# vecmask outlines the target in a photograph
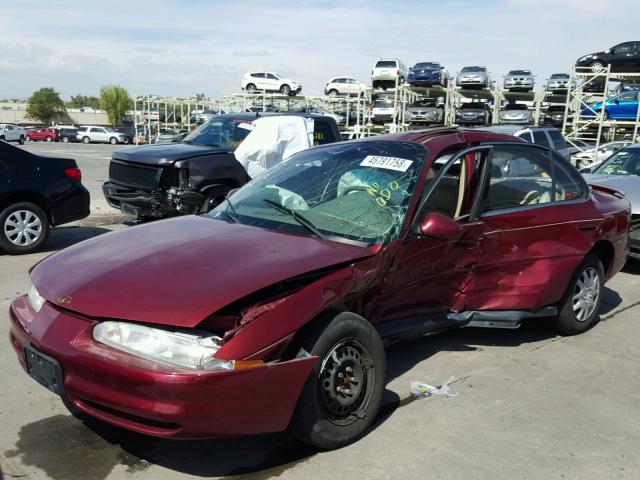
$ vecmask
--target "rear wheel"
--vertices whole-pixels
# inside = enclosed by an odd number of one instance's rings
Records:
[[[286,95],[290,95],[291,91],[291,89],[289,85],[285,84],[281,86],[280,89],[281,94]]]
[[[65,136],[65,137],[62,138],[62,142],[64,143],[68,143],[69,142],[69,138]]]
[[[601,260],[594,254],[588,254],[576,270],[563,299],[555,327],[558,332],[565,335],[573,335],[584,332],[596,323],[602,298],[602,293],[604,281],[604,270]]]
[[[246,87],[245,88],[247,93],[255,93],[256,91],[257,90],[255,85],[251,83],[249,85],[248,83]]]
[[[329,97],[337,97],[338,95],[338,91],[335,89],[333,89],[328,92]]]
[[[29,202],[21,202],[10,206],[4,209],[0,214],[0,248],[10,254],[21,254],[28,253],[38,248],[47,238],[49,231],[49,221],[45,212],[38,206]]]
[[[112,145],[116,145],[118,142],[117,138],[116,137],[112,137],[109,139],[109,143]]]
[[[82,138],[82,142],[85,144],[89,144],[90,142],[90,138],[87,136],[85,136]]]
[[[291,421],[290,430],[300,441],[324,449],[338,448],[348,444],[362,436],[374,420],[378,411],[385,383],[385,353],[381,339],[370,323],[358,315],[348,312],[343,312],[319,322],[307,334],[300,346],[312,355],[320,358],[303,389]]]
[[[53,140],[51,136],[48,136],[45,138],[46,142],[52,142]]]

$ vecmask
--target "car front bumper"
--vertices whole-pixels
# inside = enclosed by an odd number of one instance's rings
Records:
[[[457,123],[461,125],[484,125],[488,123],[488,119],[485,117],[474,117],[468,118],[462,117],[458,117],[456,120]]]
[[[533,82],[521,81],[505,81],[503,85],[504,89],[532,89],[533,87]]]
[[[14,300],[10,308],[10,340],[22,367],[27,371],[26,346],[59,362],[63,379],[61,392],[74,407],[94,417],[126,429],[153,436],[183,438],[208,438],[231,435],[243,435],[282,431],[286,429],[301,390],[317,361],[318,357],[307,357],[240,370],[220,372],[195,372],[163,366],[100,344],[92,340],[92,330],[96,322],[59,310],[47,303],[36,313],[30,306],[25,295]]]

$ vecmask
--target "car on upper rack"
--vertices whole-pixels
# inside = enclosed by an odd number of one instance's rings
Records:
[[[49,127],[39,127],[32,130],[27,131],[27,136],[28,140],[33,141],[40,141],[53,142],[58,141],[59,135],[57,130],[53,128]]]
[[[572,163],[578,168],[589,167],[593,169],[595,168],[612,155],[621,150],[629,146],[633,143],[631,140],[618,140],[601,144],[596,148],[594,145],[587,149],[572,154],[571,159]]]
[[[175,218],[116,231],[76,244],[37,263],[30,272],[29,294],[16,297],[10,307],[10,342],[24,371],[60,397],[72,412],[137,432],[163,438],[190,438],[256,434],[289,430],[301,441],[322,449],[339,448],[364,436],[377,419],[386,383],[385,344],[464,327],[516,328],[526,319],[549,322],[564,336],[585,332],[597,323],[606,283],[625,265],[631,204],[618,190],[588,184],[568,162],[552,150],[479,129],[434,128],[320,146],[294,154],[238,190],[208,214]]]
[[[576,62],[576,67],[588,67],[592,72],[597,73],[605,71],[610,66],[611,72],[640,72],[640,41],[630,41],[621,43],[602,52],[598,52],[586,55],[580,58]]]
[[[475,89],[482,88],[491,89],[493,82],[486,66],[467,66],[462,68],[456,77],[456,86],[462,88]]]
[[[180,142],[149,145],[113,151],[109,169],[109,179],[103,185],[103,192],[110,206],[139,219],[156,219],[168,216],[206,212],[223,201],[229,191],[245,184],[251,179],[251,175],[237,157],[237,148],[243,144],[254,128],[254,123],[261,119],[276,117],[295,117],[309,120],[311,131],[294,130],[289,123],[280,129],[267,130],[253,143],[256,160],[264,166],[268,166],[282,156],[289,143],[295,141],[297,146],[307,141],[307,146],[341,141],[342,137],[334,118],[311,114],[268,114],[243,112],[215,116],[183,138]]]
[[[565,118],[565,114],[566,112],[567,121],[570,122],[572,121],[573,117],[571,110],[567,110],[565,105],[550,105],[544,111],[541,116],[540,123],[542,125],[549,125],[557,127],[563,125]]]
[[[374,100],[370,110],[371,122],[375,124],[380,124],[389,123],[399,119],[400,111],[393,99],[388,98],[379,98]]]
[[[533,123],[533,113],[526,104],[511,102],[505,105],[499,112],[499,122],[503,124],[529,124]]]
[[[424,99],[417,100],[406,107],[404,117],[405,122],[413,124],[434,124],[443,123],[444,119],[444,110],[442,105],[439,105],[437,99],[433,98],[422,98]]]
[[[78,130],[76,137],[78,141],[86,144],[93,143],[108,143],[114,145],[121,143],[128,143],[132,140],[127,136],[119,131],[110,127],[92,126],[80,126]]]
[[[486,102],[474,101],[461,103],[455,113],[456,123],[463,126],[476,125],[488,125],[492,123],[492,106]]]
[[[601,113],[604,107],[603,120],[637,120],[638,114],[640,91],[636,90],[634,91],[624,91],[608,99],[604,102],[598,102],[592,105],[583,107],[581,114],[582,117],[593,117]]]
[[[358,96],[365,92],[369,88],[363,83],[355,79],[355,78],[343,76],[344,77],[334,77],[328,80],[325,85],[324,90],[325,95],[332,97],[343,96]]]
[[[550,77],[546,82],[545,89],[548,92],[557,93],[561,93],[566,92],[570,88],[575,88],[575,81],[572,81],[570,75],[566,73],[553,73]]]
[[[0,252],[12,254],[23,254],[32,252],[39,248],[46,240],[52,227],[84,218],[89,215],[89,193],[81,182],[81,172],[75,160],[71,159],[36,155],[27,151],[4,142],[0,142]]]
[[[599,164],[591,165],[580,170],[587,182],[605,186],[623,192],[632,204],[632,218],[629,235],[629,257],[640,261],[640,144],[632,144],[618,151]]]
[[[241,88],[248,93],[257,93],[262,91],[267,92],[278,92],[283,95],[294,96],[302,91],[302,85],[298,82],[294,81],[275,72],[261,71],[259,72],[249,72],[244,75],[241,84]]]
[[[410,85],[415,86],[431,87],[435,85],[446,87],[449,82],[449,74],[446,68],[437,62],[419,62],[409,69],[408,74],[407,81]]]
[[[384,90],[389,88],[393,88],[406,82],[407,80],[407,68],[399,59],[379,59],[373,67],[371,75],[372,87],[374,89],[382,88]]]
[[[505,75],[503,83],[503,89],[511,91],[521,91],[525,92],[534,90],[535,81],[534,78],[536,76],[532,74],[531,70],[511,70]]]

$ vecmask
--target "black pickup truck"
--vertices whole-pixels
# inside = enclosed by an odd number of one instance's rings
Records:
[[[103,184],[103,191],[109,204],[113,207],[141,219],[206,212],[224,200],[228,192],[247,183],[251,179],[244,168],[236,159],[233,152],[250,131],[242,126],[259,118],[260,113],[234,113],[214,116],[179,143],[151,145],[118,150],[113,153],[109,169],[109,180]],[[314,143],[318,145],[340,141],[341,137],[336,121],[326,116],[303,114],[305,118],[314,118]]]

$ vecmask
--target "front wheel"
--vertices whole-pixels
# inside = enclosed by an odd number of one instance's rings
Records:
[[[47,136],[45,140],[47,141],[45,142],[52,142],[53,140],[51,136]]]
[[[310,375],[300,396],[290,424],[290,430],[300,441],[324,449],[339,448],[354,441],[364,434],[376,417],[385,385],[385,354],[382,342],[376,331],[366,319],[349,312],[341,312],[331,318],[319,319],[301,342],[301,347],[314,356],[318,356],[320,360]]]
[[[598,73],[603,72],[606,68],[606,67],[605,63],[599,60],[596,60],[589,65],[590,68],[593,73]]]
[[[337,97],[338,95],[338,91],[335,89],[333,89],[329,91],[328,94],[329,97]]]
[[[19,143],[20,145],[24,145],[25,141],[25,137],[24,136],[20,136],[18,144]]]
[[[576,270],[571,280],[562,302],[560,311],[555,326],[557,331],[564,335],[573,335],[581,333],[587,330],[596,323],[602,298],[602,293],[604,281],[604,269],[600,258],[594,254],[588,254]]]
[[[112,145],[116,145],[118,142],[117,138],[113,137],[112,136],[109,140],[109,143]]]
[[[289,85],[285,84],[281,86],[280,89],[281,94],[286,95],[290,95],[291,91],[291,89]]]

